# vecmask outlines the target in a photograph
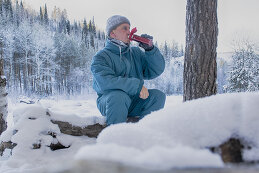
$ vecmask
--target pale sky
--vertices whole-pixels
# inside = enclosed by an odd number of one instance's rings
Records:
[[[88,22],[94,16],[97,27],[104,30],[107,18],[113,15],[117,14],[125,16],[131,21],[131,27],[137,27],[138,31],[136,34],[146,33],[154,37],[154,41],[158,41],[159,44],[166,41],[170,43],[174,40],[181,44],[185,45],[185,24],[186,4],[186,0],[106,0],[24,0],[22,1],[28,4],[38,12],[40,7],[47,4],[49,17],[55,5],[61,9],[66,9],[70,20],[73,22],[73,20],[82,21],[85,17]],[[248,37],[253,40],[259,42],[259,24],[258,20],[259,16],[259,0],[218,0],[218,19],[219,27],[218,48],[218,52],[231,51],[231,44],[233,39],[237,37]]]

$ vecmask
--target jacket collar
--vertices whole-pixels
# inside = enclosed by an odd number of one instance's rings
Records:
[[[109,38],[106,41],[105,48],[116,54],[121,55],[119,54],[124,54],[128,52],[130,48],[130,45],[128,45],[124,43],[121,41],[115,39]]]

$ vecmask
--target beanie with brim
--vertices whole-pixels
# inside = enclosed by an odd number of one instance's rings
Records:
[[[126,23],[130,25],[130,22],[126,17],[118,15],[113,15],[115,16],[110,16],[112,17],[108,18],[106,26],[106,33],[108,37],[112,31],[112,30],[116,29],[119,25]]]

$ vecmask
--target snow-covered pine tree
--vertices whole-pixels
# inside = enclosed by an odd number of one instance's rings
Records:
[[[65,14],[67,13],[63,12],[62,12],[60,16],[60,20],[57,22],[59,23],[58,26],[58,32],[61,33],[66,33],[64,34],[68,33],[66,31],[66,23],[67,19]]]
[[[82,39],[85,43],[86,46],[89,47],[88,45],[89,45],[88,39],[87,35],[88,37],[88,31],[89,31],[86,20],[85,18],[83,22],[82,35]]]
[[[3,9],[3,0],[0,0],[0,20],[2,17],[3,11],[2,7]]]
[[[44,13],[44,17],[43,15],[45,25],[48,25],[49,21],[47,9],[47,7],[45,3]]]
[[[40,12],[39,16],[40,14],[40,20],[42,24],[43,22],[43,14],[42,7],[40,7]]]
[[[66,30],[68,35],[70,35],[71,29],[70,21],[68,20],[67,19],[66,26]]]
[[[171,58],[169,54],[170,50],[169,49],[168,43],[165,41],[162,51],[163,55],[165,59],[166,64],[167,63],[170,63],[170,60]]]
[[[232,65],[231,70],[229,73],[228,83],[227,90],[229,92],[239,92],[254,91],[258,91],[259,89],[259,56],[255,51],[255,46],[251,43],[245,43],[245,44],[235,50],[233,57],[232,55],[233,60],[233,64]]]
[[[3,3],[4,1],[3,5],[6,18],[8,18],[11,22],[13,19],[13,14],[12,1],[10,0],[4,0]]]
[[[95,39],[96,37],[96,28],[94,20],[94,18],[93,16],[92,23],[92,34],[93,32]]]

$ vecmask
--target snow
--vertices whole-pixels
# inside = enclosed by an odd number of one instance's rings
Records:
[[[218,52],[217,55],[217,60],[223,60],[230,64],[232,63],[232,57],[234,53],[235,52]]]
[[[78,137],[62,134],[57,125],[51,123],[51,119],[67,121],[74,125],[80,126],[89,125],[96,123],[104,124],[105,120],[99,112],[96,107],[95,97],[90,97],[85,100],[40,100],[35,103],[30,105],[22,103],[13,104],[9,103],[9,120],[14,123],[8,123],[9,127],[1,136],[2,141],[11,141],[18,144],[12,151],[12,155],[10,155],[11,150],[6,150],[0,160],[0,172],[26,172],[33,171],[42,172],[55,169],[63,169],[64,165],[68,166],[72,163],[88,160],[106,160],[113,161],[133,166],[154,170],[166,170],[174,168],[213,167],[224,167],[224,164],[218,154],[210,152],[209,147],[217,146],[232,137],[238,137],[248,143],[253,149],[244,149],[244,160],[259,160],[259,131],[258,127],[259,121],[258,114],[259,92],[252,93],[244,93],[222,94],[186,102],[182,103],[182,96],[168,96],[166,102],[165,109],[150,114],[137,123],[123,123],[107,127],[99,134],[98,138]],[[66,146],[70,146],[69,148],[55,151],[50,150],[49,145],[58,141]],[[41,149],[33,149],[32,144],[41,143]],[[50,132],[56,133],[57,139],[47,134]],[[50,116],[46,115],[48,111]]]
[[[105,119],[100,113],[98,109],[96,109],[96,104],[95,100],[77,100],[79,101],[73,100],[64,100],[60,101],[46,100],[41,100],[40,103],[41,104],[45,107],[47,107],[50,113],[53,120],[61,121],[70,122],[70,124],[82,127],[83,126],[92,125],[97,123],[101,124],[105,124]]]
[[[185,146],[176,146],[172,148],[168,148],[161,146],[156,146],[149,149],[142,150],[134,147],[130,147],[113,144],[96,144],[98,145],[87,146],[79,150],[78,154],[74,157],[77,159],[85,159],[85,160],[89,159],[104,160],[108,158],[109,160],[123,163],[131,165],[153,170],[166,170],[175,167],[175,168],[192,167],[220,167],[223,165],[222,162],[218,156],[209,152],[209,151],[204,149],[200,150],[192,148]]]

